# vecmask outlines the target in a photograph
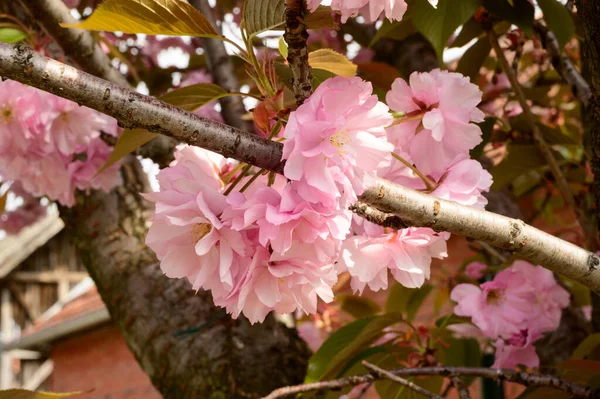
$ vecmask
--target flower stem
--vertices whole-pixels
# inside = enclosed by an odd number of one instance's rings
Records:
[[[398,119],[397,119],[389,126],[393,126],[413,121],[418,121],[423,119],[424,115],[425,114],[420,113],[419,114],[412,116],[406,116],[402,118]]]
[[[437,184],[418,170],[415,166],[404,159],[399,155],[393,152],[391,153],[394,158],[402,163],[410,169],[424,182],[426,186],[428,191],[433,191],[437,188]]]
[[[232,192],[232,191],[235,187],[245,176],[252,166],[253,165],[247,164],[242,170],[240,174],[231,184],[224,193],[225,197],[226,196]]]

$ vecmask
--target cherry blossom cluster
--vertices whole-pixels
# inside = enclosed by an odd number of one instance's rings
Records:
[[[118,128],[115,120],[85,107],[80,107],[75,103],[21,84],[13,81],[0,82],[0,174],[3,180],[18,181],[24,195],[36,197],[45,196],[66,206],[73,206],[75,189],[83,190],[96,189],[110,190],[117,182],[118,164],[95,176],[110,156],[111,148],[99,137],[102,133],[114,136],[118,135]]]
[[[368,21],[373,22],[379,19],[383,12],[386,18],[393,21],[400,21],[404,15],[407,9],[407,3],[403,0],[331,0],[331,7],[332,9],[341,13],[342,22],[344,23],[351,17],[355,17],[360,14],[365,17]],[[308,8],[314,12],[323,0],[307,0]]]
[[[496,360],[493,367],[512,368],[520,364],[530,367],[539,367],[539,360],[533,343],[542,337],[542,334],[556,329],[560,322],[562,309],[568,306],[570,299],[569,292],[559,285],[550,271],[540,266],[534,266],[525,261],[515,261],[510,267],[499,272],[493,279],[478,286],[471,284],[458,284],[451,293],[451,299],[457,302],[454,312],[458,315],[471,317],[473,323],[483,336],[493,340],[496,348]]]
[[[394,182],[468,205],[483,207],[486,202],[481,193],[489,189],[491,177],[476,161],[469,159],[469,151],[481,141],[481,131],[472,121],[480,121],[483,117],[476,107],[482,96],[478,88],[461,75],[437,70],[430,73],[414,73],[409,84],[399,79],[388,94],[388,102],[401,117],[395,121],[388,107],[373,94],[371,84],[359,78],[334,77],[322,83],[305,103],[290,114],[284,130],[278,137],[283,140],[284,177],[255,170],[205,150],[188,146],[179,147],[173,164],[158,174],[160,190],[145,196],[157,205],[146,243],[156,252],[166,276],[189,279],[194,288],[210,290],[216,305],[223,306],[236,318],[241,312],[253,322],[262,321],[271,310],[284,313],[300,310],[310,314],[316,312],[317,297],[328,303],[334,298],[333,287],[342,272],[352,275],[352,289],[361,292],[367,286],[373,290],[387,289],[389,275],[407,287],[420,287],[429,276],[432,258],[445,258],[448,233],[437,233],[427,228],[409,228],[398,231],[383,228],[354,216],[348,209],[378,175]],[[420,150],[421,145],[429,146],[429,153]],[[439,154],[439,159],[432,160],[430,153]]]

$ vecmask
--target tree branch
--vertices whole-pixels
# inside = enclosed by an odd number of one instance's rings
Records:
[[[396,382],[422,395],[432,399],[445,399],[441,396],[427,390],[403,378],[397,376],[388,371],[385,370],[365,361],[362,361],[363,366],[369,370],[374,377],[384,379],[388,379],[392,381]]]
[[[405,377],[428,376],[441,376],[450,378],[464,376],[480,377],[500,381],[514,382],[525,386],[544,387],[554,388],[579,398],[596,399],[600,398],[600,389],[594,389],[573,383],[555,376],[534,374],[503,369],[456,367],[426,367],[422,368],[410,368],[396,369],[386,372],[393,375]],[[338,390],[344,388],[387,378],[380,374],[372,374],[351,376],[333,380],[280,388],[262,399],[278,399],[302,393],[330,390]]]
[[[540,38],[543,46],[546,50],[555,69],[570,86],[573,93],[581,102],[586,107],[590,104],[591,90],[587,82],[575,67],[568,56],[561,50],[557,39],[553,32],[541,23],[535,20],[533,27]]]
[[[455,387],[458,392],[461,399],[470,399],[470,396],[468,388],[464,385],[463,381],[458,377],[457,378],[456,376],[451,378],[452,385]]]
[[[123,127],[142,128],[157,132],[267,170],[282,173],[283,167],[281,160],[282,144],[203,118],[134,91],[110,83],[40,55],[25,46],[0,44],[0,76],[16,80],[74,101],[116,118]],[[523,258],[580,282],[596,292],[600,292],[600,258],[588,251],[527,225],[521,221],[465,206],[393,184],[379,178],[374,187],[367,190],[360,198],[360,202],[374,207],[382,212],[399,216],[405,225],[433,228],[438,231],[445,231],[478,239],[494,246],[518,253]]]
[[[77,22],[62,0],[19,0],[22,6],[55,41],[61,48],[66,56],[71,59],[86,72],[124,87],[130,86],[125,76],[112,67],[110,59],[103,51],[93,36],[89,31],[61,27],[59,23],[66,23],[73,24]],[[173,159],[173,151],[178,142],[165,136],[158,136],[153,140],[141,147],[138,151],[140,155],[152,159],[162,167],[167,166]]]
[[[207,64],[209,70],[213,78],[213,82],[224,89],[231,92],[235,92],[239,91],[240,84],[234,66],[222,40],[211,38],[199,38],[205,51]],[[224,121],[229,125],[245,131],[253,131],[253,126],[252,121],[243,120],[241,116],[247,113],[241,96],[226,96],[219,99],[222,111]],[[220,27],[216,23],[212,9],[207,0],[190,0],[190,4],[200,11],[217,31],[220,31]]]
[[[286,0],[285,19],[285,29],[284,38],[288,46],[288,55],[287,60],[293,74],[293,80],[292,84],[297,104],[300,105],[312,94],[312,70],[308,62],[308,49],[307,44],[308,34],[304,20],[304,15],[306,11],[305,0]]]
[[[578,207],[564,175],[549,146],[535,122],[535,118],[532,112],[516,75],[508,63],[503,51],[500,46],[497,35],[493,29],[488,29],[487,34],[491,44],[502,67],[509,80],[523,111],[526,120],[532,132],[534,142],[547,163],[554,177],[559,190],[566,203],[575,213],[576,217],[584,235],[587,248],[593,249],[597,247],[597,238],[594,228],[582,209]]]

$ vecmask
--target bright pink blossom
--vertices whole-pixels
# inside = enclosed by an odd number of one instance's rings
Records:
[[[443,258],[447,256],[445,239],[449,236],[444,234],[438,235],[433,230],[426,228],[410,228],[388,233],[384,233],[377,237],[357,236],[346,239],[343,245],[343,253],[338,261],[342,270],[347,270],[352,277],[351,287],[356,291],[362,292],[367,285],[373,290],[377,291],[388,287],[388,271],[391,271],[393,277],[403,285],[409,288],[416,288],[421,286],[430,275],[430,266],[432,258]]]
[[[442,174],[459,157],[467,157],[469,151],[482,141],[480,127],[470,122],[482,122],[484,115],[476,106],[481,100],[481,93],[477,86],[470,83],[469,79],[459,74],[437,69],[426,73],[414,72],[410,77],[410,87],[403,79],[396,79],[387,95],[387,104],[395,111],[406,113],[406,121],[388,128],[389,140],[408,153],[418,169],[426,175]]]
[[[444,172],[439,181],[437,187],[431,194],[437,197],[457,202],[464,205],[472,206],[478,208],[484,208],[488,201],[481,193],[489,191],[492,184],[492,176],[481,165],[478,161],[470,159],[464,159],[453,164]]]
[[[300,310],[310,314],[315,313],[317,308],[317,298],[330,303],[333,299],[332,285],[337,281],[337,275],[332,264],[320,264],[306,260],[306,252],[311,250],[310,246],[305,244],[297,244],[283,256],[275,254],[270,255],[267,249],[261,246],[257,247],[248,271],[243,281],[239,284],[234,293],[223,301],[215,300],[216,305],[224,306],[236,317],[242,312],[252,322],[262,322],[268,313],[273,310],[282,313],[288,313]]]
[[[381,164],[389,161],[393,147],[386,139],[385,128],[392,120],[386,105],[378,101],[377,96],[372,94],[372,85],[357,77],[353,78],[336,77],[326,80],[290,117],[284,133],[285,139],[282,158],[287,160],[284,173],[287,178],[297,182],[297,191],[304,198],[312,202],[320,202],[327,206],[333,206],[342,197],[352,202],[365,189],[366,179]]]

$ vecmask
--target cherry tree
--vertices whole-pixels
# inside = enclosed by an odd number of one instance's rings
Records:
[[[50,203],[55,203],[98,290],[142,368],[165,397],[292,397],[297,394],[352,398],[369,397],[394,398],[410,393],[438,399],[454,391],[463,399],[477,393],[477,378],[520,385],[522,397],[556,394],[566,397],[598,398],[600,286],[597,204],[600,198],[600,156],[596,102],[600,8],[587,1],[525,0],[353,0],[257,0],[210,2],[206,0],[21,0],[0,3],[0,172],[3,193],[22,198],[20,207],[0,213],[0,229],[13,235],[45,214]],[[141,163],[159,165],[154,190]]]

